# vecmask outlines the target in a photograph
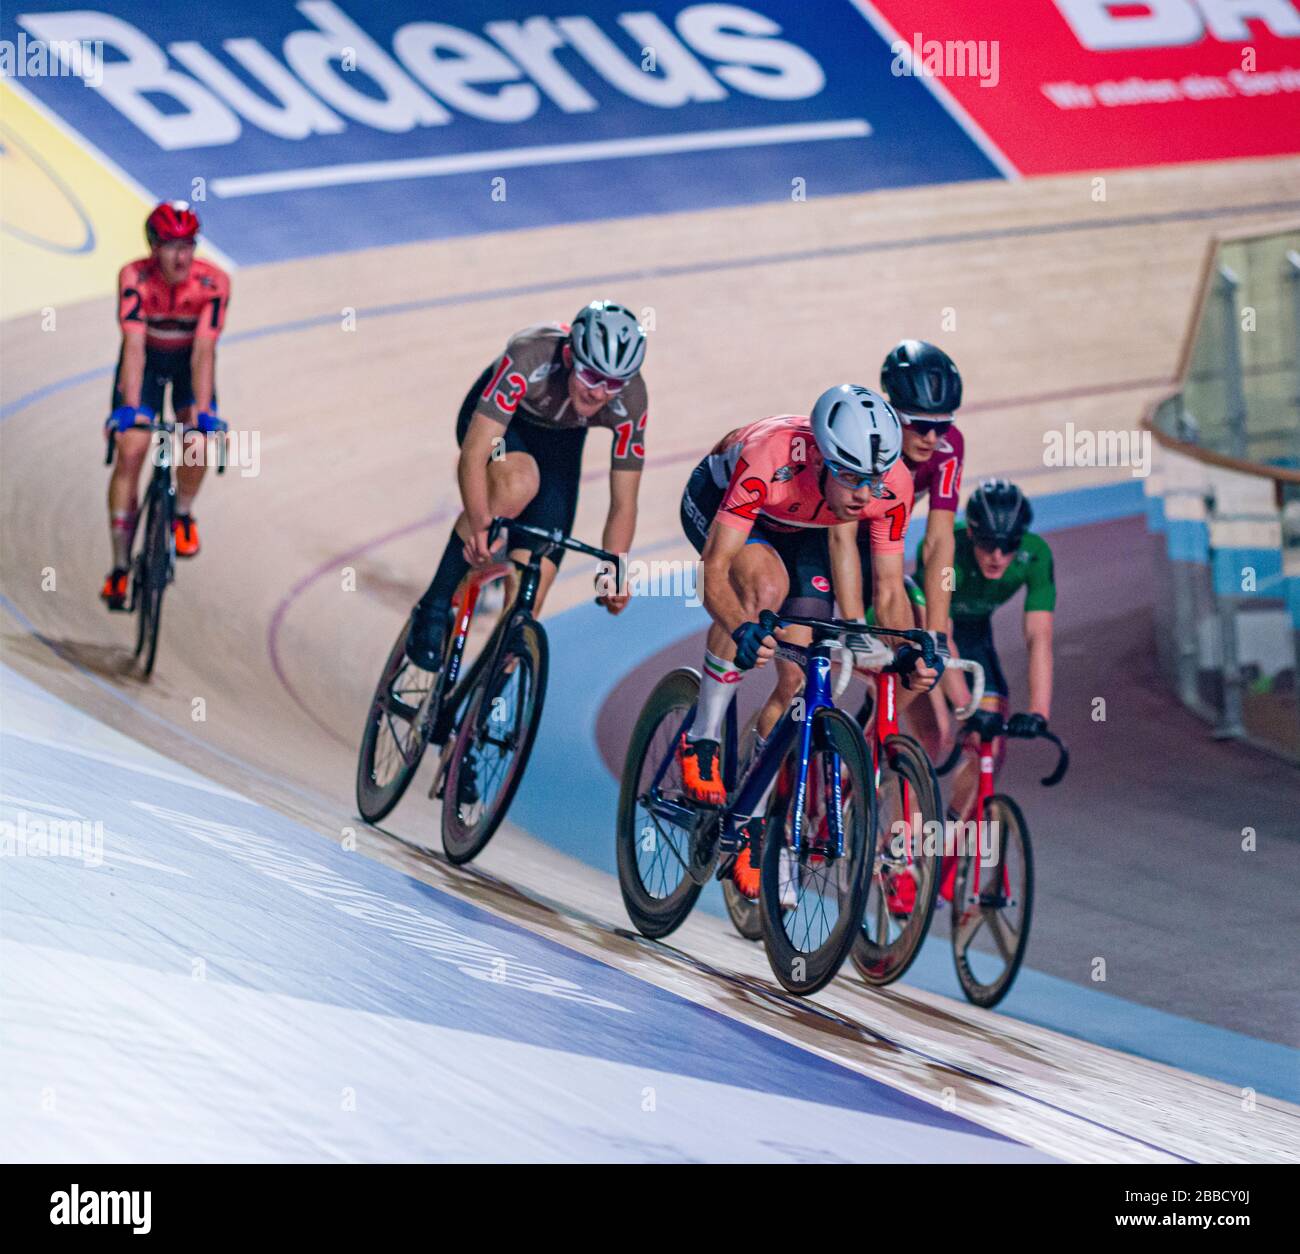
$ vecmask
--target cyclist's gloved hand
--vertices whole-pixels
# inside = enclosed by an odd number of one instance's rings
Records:
[[[112,411],[104,426],[106,437],[111,434],[123,432],[141,425],[150,425],[153,419],[153,411],[146,407],[120,406]]]
[[[775,642],[768,631],[757,623],[746,622],[732,632],[732,638],[737,646],[736,666],[741,670],[751,669],[756,665],[761,648],[770,642],[774,648]]]
[[[1000,713],[996,710],[980,708],[975,711],[963,726],[964,732],[973,733],[984,739],[992,740],[1003,734],[1006,730]]]
[[[901,676],[904,687],[911,689],[910,679],[917,665],[923,662],[924,655],[921,649],[911,644],[904,643],[896,652],[892,669]],[[945,664],[943,655],[936,655],[931,666],[936,671],[935,682],[942,676]]]
[[[1007,724],[1007,731],[1010,736],[1017,737],[1032,738],[1043,734],[1047,729],[1047,720],[1041,714],[1033,713],[1018,713],[1012,715]]]
[[[205,434],[223,433],[228,431],[228,423],[224,420],[214,411],[205,411],[199,413],[196,418],[196,426],[198,431]]]

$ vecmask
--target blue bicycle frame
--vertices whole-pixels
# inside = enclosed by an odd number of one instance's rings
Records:
[[[793,709],[786,709],[760,752],[754,759],[737,791],[736,784],[738,765],[736,758],[737,731],[734,699],[728,706],[724,739],[723,778],[727,793],[734,798],[722,816],[722,836],[735,841],[738,823],[751,817],[776,777],[797,736],[799,740],[799,760],[794,799],[794,819],[790,845],[796,855],[801,848],[808,771],[813,749],[812,739],[815,713],[822,708],[835,706],[831,691],[831,642],[818,642],[809,647],[783,643],[777,647],[777,657],[805,668],[802,718],[796,718]],[[699,811],[658,796],[658,790],[682,736],[692,725],[696,712],[693,706],[681,723],[651,783],[645,804],[650,811],[680,827],[689,827]],[[825,765],[828,786],[834,799],[828,816],[836,857],[844,855],[840,758],[832,753]]]

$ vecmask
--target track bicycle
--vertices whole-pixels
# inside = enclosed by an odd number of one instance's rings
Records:
[[[758,621],[769,634],[785,626],[805,626],[814,632],[811,646],[780,643],[776,655],[804,668],[806,685],[741,772],[738,759],[735,703],[727,707],[719,758],[729,802],[721,808],[697,805],[685,793],[676,750],[695,719],[700,673],[684,666],[669,673],[651,692],[634,727],[622,776],[616,838],[620,887],[630,919],[641,934],[660,939],[682,925],[709,879],[729,877],[742,853],[759,869],[760,934],[774,975],[789,992],[814,993],[833,978],[858,935],[871,872],[876,800],[863,733],[851,716],[835,706],[831,685],[832,651],[848,636],[860,636],[863,625],[841,620],[780,616],[764,610]],[[934,661],[934,641],[923,631],[885,633],[916,644],[929,665]],[[751,823],[766,798],[763,824]]]
[[[370,702],[358,757],[356,800],[361,817],[376,824],[400,802],[430,743],[442,747],[429,796],[442,798],[441,835],[447,857],[453,864],[467,863],[480,853],[500,825],[521,782],[539,726],[546,690],[549,654],[545,630],[533,615],[543,560],[567,548],[617,567],[617,556],[553,530],[494,518],[489,531],[490,545],[507,529],[513,545],[526,538],[539,542],[527,561],[508,558],[471,571],[458,589],[440,670],[430,673],[410,662],[404,650],[411,619],[406,620],[389,654]],[[467,639],[484,587],[518,573],[514,599],[501,613],[489,639],[462,677]]]
[[[951,943],[958,980],[968,1001],[987,1009],[999,1003],[1011,988],[1021,966],[1028,944],[1034,896],[1034,863],[1028,826],[1017,803],[1007,794],[994,792],[995,763],[994,744],[1000,736],[1013,736],[999,711],[977,709],[966,721],[950,755],[938,769],[940,776],[949,773],[966,752],[978,760],[979,786],[955,834],[959,844],[946,859],[940,895],[952,904]],[[1057,748],[1057,765],[1039,783],[1049,787],[1059,784],[1069,768],[1069,751],[1056,735],[1046,730],[1012,738],[1047,740]]]
[[[140,545],[130,564],[130,595],[126,610],[137,615],[137,629],[134,656],[140,663],[143,677],[150,678],[156,661],[163,595],[175,576],[176,558],[173,525],[175,519],[174,448],[175,423],[148,409],[140,409],[140,413],[149,415],[150,459],[153,467],[143,506],[144,523]],[[217,474],[225,474],[227,425],[222,421],[215,432],[217,447]],[[115,455],[117,428],[108,432],[105,465],[111,464]]]

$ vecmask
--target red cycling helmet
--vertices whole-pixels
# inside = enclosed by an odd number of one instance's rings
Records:
[[[160,202],[147,217],[145,227],[146,238],[151,247],[174,240],[195,239],[200,228],[198,216],[191,210],[188,201]]]

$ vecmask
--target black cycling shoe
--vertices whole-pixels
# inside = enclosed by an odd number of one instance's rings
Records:
[[[413,615],[405,646],[406,657],[417,666],[429,672],[437,672],[441,667],[448,623],[449,611],[427,610],[417,607]]]

